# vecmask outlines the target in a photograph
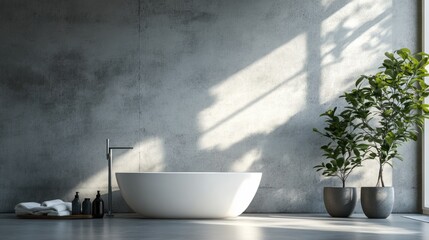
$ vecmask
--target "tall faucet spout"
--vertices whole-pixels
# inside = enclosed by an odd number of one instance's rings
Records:
[[[112,217],[113,217],[112,210],[112,186],[111,181],[112,175],[112,165],[113,157],[112,150],[115,149],[133,149],[133,147],[111,147],[110,144],[110,140],[108,139],[106,139],[106,155],[108,162],[108,204],[107,215],[105,216]]]

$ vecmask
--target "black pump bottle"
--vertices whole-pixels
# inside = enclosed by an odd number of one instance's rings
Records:
[[[92,204],[92,214],[93,218],[103,218],[104,214],[104,202],[101,198],[100,193],[100,191],[97,191],[97,195]]]
[[[77,215],[81,214],[81,204],[79,198],[79,192],[76,192],[76,194],[74,200],[72,202],[72,215]]]

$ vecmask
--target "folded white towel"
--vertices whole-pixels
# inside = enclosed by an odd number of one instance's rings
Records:
[[[47,214],[49,216],[67,216],[71,215],[71,212],[67,210],[63,210],[65,211],[52,212]]]
[[[64,202],[59,199],[54,200],[46,201],[41,204],[34,202],[26,202],[20,203],[15,206],[15,211],[16,215],[29,215],[27,214],[36,215],[47,215],[51,214],[51,216],[58,216],[54,214],[57,214],[63,211],[63,215],[57,215],[59,216],[66,216],[64,212],[65,211],[66,211],[70,212],[72,207],[71,206],[71,202]]]
[[[54,199],[56,200],[51,200],[43,202],[42,205],[43,206],[50,207],[54,209],[59,212],[65,210],[71,211],[72,209],[72,203],[70,202],[64,202],[63,200],[59,199]]]
[[[18,206],[15,206],[15,213],[20,214],[18,215],[26,214],[30,214],[41,215],[49,213],[55,211],[54,209],[46,207],[41,206],[37,207],[29,208],[20,206],[16,205]]]
[[[40,207],[41,205],[40,203],[32,202],[22,202],[24,203],[20,203],[15,206],[15,210],[17,209],[21,209],[28,210],[36,207]]]
[[[51,207],[57,205],[65,203],[60,199],[56,199],[52,200],[45,201],[40,205],[47,207]]]
[[[32,210],[41,207],[41,205],[40,203],[32,202],[24,202],[16,205],[14,209],[17,214],[31,214],[35,211]]]

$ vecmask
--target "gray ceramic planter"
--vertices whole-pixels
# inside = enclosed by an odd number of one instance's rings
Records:
[[[325,187],[323,197],[324,195],[324,201],[325,207],[330,216],[335,217],[349,217],[353,212],[356,205],[357,196],[356,192],[356,188],[350,187],[343,188],[341,187]]]
[[[391,213],[393,208],[394,200],[394,187],[361,187],[361,200],[362,208],[365,214],[369,218],[387,218]]]

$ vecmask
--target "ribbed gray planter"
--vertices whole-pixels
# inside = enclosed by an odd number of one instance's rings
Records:
[[[323,197],[324,195],[324,201],[325,207],[330,216],[335,217],[349,217],[353,212],[356,205],[357,197],[356,188],[350,187],[344,187],[346,188],[338,187],[325,187]]]
[[[393,208],[394,200],[394,187],[361,187],[361,200],[362,208],[365,214],[369,218],[387,218],[391,213]]]

